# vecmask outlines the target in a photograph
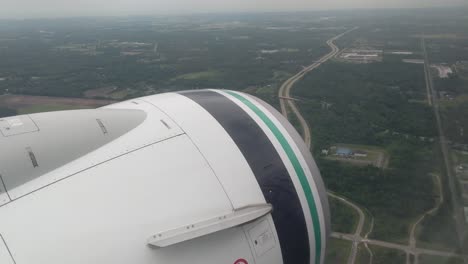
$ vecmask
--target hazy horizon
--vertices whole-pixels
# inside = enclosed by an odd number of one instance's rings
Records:
[[[98,5],[95,0],[81,0],[79,3],[70,1],[56,0],[18,0],[9,2],[3,3],[0,12],[0,19],[56,18],[61,17],[104,16],[162,15],[169,14],[225,13],[240,12],[259,12],[302,11],[342,10],[351,9],[375,9],[408,8],[450,7],[463,6],[468,6],[468,0],[447,0],[442,2],[434,0],[396,0],[389,2],[382,2],[374,0],[331,0],[327,1],[319,0],[292,0],[288,1],[274,0],[258,0],[254,1],[246,0],[227,1],[207,0],[174,0],[169,2],[157,0],[100,0]]]

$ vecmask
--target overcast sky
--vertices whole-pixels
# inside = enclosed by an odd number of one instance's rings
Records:
[[[464,5],[468,5],[468,0],[0,0],[0,18],[20,18],[43,17],[84,16],[107,15],[125,15],[181,13],[220,12],[259,11],[279,11],[336,9],[359,8],[388,8],[411,7],[450,6]]]

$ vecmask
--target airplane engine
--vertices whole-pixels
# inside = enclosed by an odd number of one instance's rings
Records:
[[[290,123],[270,105],[250,95],[229,90],[195,90],[144,97],[110,105],[99,109],[63,111],[0,118],[0,264],[64,263],[213,264],[316,264],[323,263],[330,226],[330,218],[326,191],[319,172],[308,148]]]

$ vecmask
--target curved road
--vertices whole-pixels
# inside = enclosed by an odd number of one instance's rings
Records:
[[[444,199],[441,180],[439,176],[435,174],[433,174],[433,176],[439,189],[439,198],[436,203],[435,206],[423,214],[414,224],[411,229],[410,233],[409,246],[413,251],[416,247],[416,234],[415,236],[417,226],[423,221],[425,217],[434,213],[439,210],[440,207],[443,203]],[[414,264],[418,264],[419,262],[419,256],[415,254],[414,259]]]
[[[355,27],[330,39],[326,43],[332,49],[329,53],[325,55],[316,62],[305,68],[289,79],[280,87],[278,96],[280,99],[281,113],[288,119],[288,115],[287,106],[291,109],[299,121],[303,130],[302,134],[306,144],[310,149],[311,143],[311,136],[310,127],[300,112],[294,101],[296,100],[291,100],[291,90],[295,83],[302,78],[309,72],[317,68],[325,62],[337,55],[340,50],[333,42],[349,32],[358,29]],[[359,221],[353,237],[353,243],[351,252],[348,259],[348,264],[354,264],[356,258],[358,249],[358,245],[362,240],[361,235],[365,220],[365,215],[362,209],[355,204],[348,200],[328,191],[329,196],[339,200],[356,210],[359,216]]]
[[[303,130],[302,134],[304,138],[306,144],[310,149],[311,141],[311,136],[310,129],[307,123],[295,104],[294,100],[289,100],[286,98],[291,98],[290,93],[293,86],[296,82],[302,78],[307,73],[319,67],[319,66],[333,57],[339,52],[339,48],[332,42],[346,34],[358,28],[356,27],[351,29],[328,40],[327,44],[332,50],[327,54],[314,63],[306,67],[298,73],[283,83],[279,90],[278,96],[280,99],[280,105],[282,114],[287,118],[288,111],[286,110],[288,105],[298,119],[301,124]]]
[[[359,215],[359,221],[354,234],[349,236],[352,236],[352,249],[347,262],[349,264],[354,264],[356,259],[358,248],[359,243],[362,242],[361,234],[362,232],[365,220],[365,215],[362,209],[360,208],[355,204],[346,199],[335,194],[331,192],[327,192],[329,196],[339,200],[344,203],[351,207],[357,211]]]
[[[414,230],[411,231],[412,235],[410,239],[410,245],[403,245],[381,241],[368,239],[369,231],[364,238],[361,235],[365,220],[365,215],[362,209],[358,206],[345,198],[339,196],[328,191],[329,196],[339,200],[356,210],[359,215],[359,221],[356,230],[354,234],[345,234],[333,232],[332,237],[348,240],[352,241],[352,249],[347,262],[349,264],[354,264],[356,259],[359,243],[363,243],[367,247],[368,244],[405,251],[407,255],[411,254],[415,256],[422,254],[456,257],[467,257],[456,253],[420,248],[416,248],[414,236]],[[310,149],[311,143],[311,137],[310,128],[295,103],[295,99],[291,98],[291,90],[297,81],[304,77],[305,74],[317,68],[322,64],[337,55],[340,50],[333,42],[345,34],[357,29],[356,27],[347,31],[328,40],[327,44],[332,50],[318,61],[305,68],[295,75],[293,76],[283,83],[279,90],[278,96],[280,100],[281,113],[288,119],[288,114],[287,107],[289,107],[297,118],[302,128],[302,133],[306,144]],[[414,229],[420,221],[419,221],[412,227]],[[370,263],[372,263],[372,253],[371,254]],[[437,206],[432,210],[436,210]],[[407,262],[409,262],[409,258],[407,258]],[[373,221],[371,225],[373,226]]]

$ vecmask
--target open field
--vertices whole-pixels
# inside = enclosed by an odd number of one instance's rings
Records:
[[[356,229],[358,222],[358,217],[359,217],[357,213],[354,209],[340,201],[334,198],[330,197],[329,200],[331,215],[331,224],[333,232],[349,233],[353,233]]]
[[[84,92],[84,96],[88,98],[102,97],[106,97],[110,94],[116,90],[116,87],[103,87],[101,88],[100,88],[88,90]]]
[[[28,107],[23,107],[18,109],[17,112],[18,115],[27,114],[56,111],[69,110],[87,109],[92,107],[74,106],[70,105],[50,104],[42,104],[40,105],[36,105]]]
[[[339,156],[332,152],[331,155],[327,156],[326,159],[341,161],[360,166],[372,165],[379,168],[387,168],[389,161],[389,156],[387,152],[383,148],[374,146],[363,145],[347,144],[337,144],[330,149],[337,148],[343,148],[350,149],[354,153],[365,153],[366,156],[356,156],[354,155],[349,157],[345,157]]]
[[[385,248],[378,246],[373,245],[369,245],[369,246],[372,251],[374,255],[373,260],[373,264],[377,264],[398,263],[405,263],[406,259],[406,253],[402,251],[398,250]]]
[[[325,264],[329,264],[346,263],[347,260],[351,249],[351,242],[349,241],[336,239],[334,238],[330,238],[329,240],[329,244],[327,247]]]
[[[359,264],[363,263],[361,264],[371,263],[370,259],[371,257],[370,253],[369,252],[363,243],[361,243],[360,245],[359,243],[357,255],[355,263]]]
[[[457,107],[462,105],[468,103],[468,94],[464,94],[464,95],[457,96],[455,97],[451,100],[440,100],[440,106],[443,107]]]
[[[256,96],[267,102],[273,106],[276,107],[278,106],[277,87],[276,85],[269,85],[265,86],[252,86],[242,90],[242,92],[248,93]]]
[[[365,48],[355,48],[351,49],[347,49],[343,50],[340,54],[335,57],[340,61],[352,63],[366,63],[381,62],[383,59],[383,51],[381,50]]]
[[[38,96],[16,95],[4,95],[0,97],[0,106],[11,109],[16,110],[18,114],[22,114],[48,111],[69,110],[74,109],[95,108],[110,104],[116,102],[111,100],[98,100],[92,99],[70,98],[54,97]]]
[[[121,99],[154,93],[187,89],[223,87],[235,90],[242,90],[251,86],[262,87],[269,84],[276,85],[284,79],[282,73],[294,72],[303,65],[307,65],[326,52],[327,48],[323,43],[342,29],[342,27],[330,27],[327,21],[316,21],[317,14],[295,14],[294,16],[277,14],[229,16],[228,21],[209,15],[197,15],[188,20],[181,17],[175,17],[168,20],[156,17],[146,19],[134,18],[122,20],[118,17],[110,19],[91,19],[83,18],[80,22],[88,26],[78,35],[64,33],[75,27],[76,20],[58,19],[56,24],[41,20],[35,25],[28,23],[12,23],[12,27],[0,27],[0,34],[4,40],[0,45],[0,51],[4,51],[4,42],[8,41],[8,52],[3,52],[0,64],[0,93],[56,96],[61,97],[101,97]],[[96,89],[104,87],[116,87],[115,92],[130,89],[129,95]],[[35,31],[36,26],[55,35]],[[310,30],[312,26],[318,30],[311,34]]]
[[[447,78],[452,74],[453,74],[452,68],[446,65],[431,65],[431,68],[435,69],[437,71],[439,79],[440,78]]]
[[[109,95],[109,98],[113,100],[120,100],[125,99],[128,95],[129,97],[130,91],[127,89],[123,89],[125,90],[118,90],[114,92]]]
[[[420,255],[419,258],[419,263],[422,264],[462,264],[464,263],[463,259],[459,258],[451,257],[447,257],[428,255]]]
[[[436,39],[442,39],[455,40],[464,39],[468,39],[468,35],[464,34],[457,34],[449,33],[446,33],[442,34],[430,34],[418,35],[414,35],[415,38]]]
[[[222,73],[212,70],[208,71],[206,71],[190,73],[181,75],[173,79],[175,80],[209,80],[216,79],[222,77]]]
[[[468,62],[464,61],[465,62],[457,62],[456,65],[455,69],[457,73],[460,77],[461,78],[465,80],[468,80]]]
[[[424,64],[424,60],[420,59],[403,59],[402,61],[406,63],[417,64]]]
[[[130,95],[136,91],[129,89],[117,89],[117,87],[102,87],[104,88],[100,88],[88,90],[84,92],[84,96],[87,98],[96,99],[117,100],[122,100],[129,96]]]
[[[382,166],[381,165],[380,163],[377,163],[372,160],[364,158],[350,158],[331,156],[329,156],[325,159],[349,163],[356,166],[365,166],[372,165],[378,167]]]
[[[462,95],[464,96],[459,96],[449,101],[440,101],[441,107],[441,116],[444,120],[443,127],[445,133],[448,139],[454,143],[459,144],[468,144],[468,106],[467,95]]]
[[[452,158],[455,164],[468,164],[468,153],[466,153],[459,151],[453,151],[451,152],[453,156]]]

